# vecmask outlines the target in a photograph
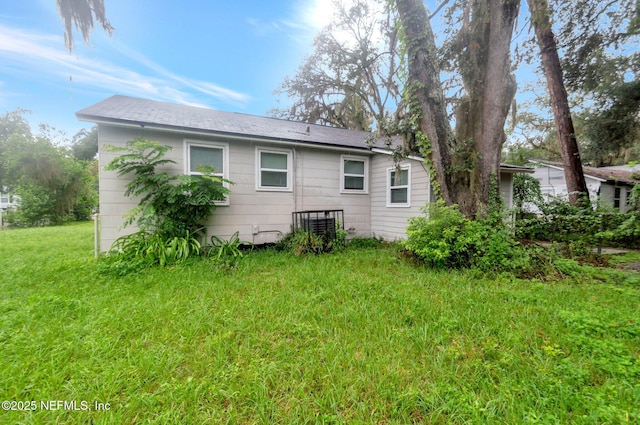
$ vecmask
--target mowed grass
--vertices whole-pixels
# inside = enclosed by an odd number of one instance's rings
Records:
[[[250,252],[237,270],[223,272],[206,260],[171,268],[158,268],[120,278],[99,274],[93,257],[92,225],[84,224],[61,227],[0,231],[0,399],[21,402],[37,401],[37,408],[29,411],[0,411],[0,423],[88,423],[245,424],[290,423],[407,424],[640,423],[640,280],[637,274],[581,268],[569,280],[546,283],[502,277],[488,279],[471,272],[438,272],[416,267],[399,258],[393,248],[348,250],[337,254],[303,257],[269,251]],[[59,400],[77,404],[45,409],[39,403]],[[109,404],[109,410],[95,410],[95,402]]]

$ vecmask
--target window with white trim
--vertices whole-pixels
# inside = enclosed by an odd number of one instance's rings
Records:
[[[341,193],[368,193],[368,178],[369,158],[366,157],[341,155]]]
[[[186,174],[194,176],[200,176],[204,174],[201,172],[202,167],[208,167],[213,170],[210,174],[224,179],[228,179],[228,145],[224,144],[189,141],[185,141]],[[216,202],[217,205],[229,205],[229,200],[227,197],[224,201]],[[225,187],[228,187],[228,183],[219,183]]]
[[[257,167],[256,174],[257,189],[271,191],[291,191],[292,183],[292,156],[290,150],[271,149],[261,148],[257,148],[256,153],[256,163]]]
[[[398,168],[394,167],[387,170],[387,207],[410,207],[410,179],[411,169],[409,164],[405,165],[402,165]]]

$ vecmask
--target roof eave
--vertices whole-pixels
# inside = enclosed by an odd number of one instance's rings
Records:
[[[366,153],[370,152],[370,148],[363,143],[362,148],[354,146],[348,146],[296,139],[277,138],[266,136],[246,134],[213,130],[198,129],[153,123],[141,121],[107,118],[88,114],[76,113],[76,117],[81,121],[92,122],[98,124],[115,126],[129,128],[144,128],[159,131],[205,136],[213,136],[258,142],[265,142],[308,147],[315,147],[332,150],[337,150],[347,152],[351,152]]]

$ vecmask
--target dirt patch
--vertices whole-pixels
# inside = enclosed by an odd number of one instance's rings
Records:
[[[632,270],[636,272],[640,273],[640,262],[629,262],[627,263],[618,264],[620,265],[618,267],[625,270]]]

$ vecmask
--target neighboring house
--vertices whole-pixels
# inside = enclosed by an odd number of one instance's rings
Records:
[[[432,198],[428,174],[421,158],[411,157],[394,166],[391,153],[382,142],[373,148],[364,143],[372,137],[370,133],[194,107],[121,96],[114,96],[76,113],[78,119],[98,124],[99,132],[101,247],[105,249],[124,232],[121,228],[123,216],[137,202],[124,196],[125,179],[117,178],[116,173],[103,169],[117,154],[104,150],[105,144],[123,146],[126,142],[138,138],[153,140],[173,148],[166,156],[177,163],[164,170],[172,173],[197,174],[197,166],[210,165],[223,177],[232,181],[231,194],[215,211],[208,227],[209,233],[225,238],[238,231],[241,239],[258,244],[275,241],[291,230],[293,212],[313,210],[344,210],[344,226],[351,236],[375,236],[390,240],[404,238],[408,218],[419,215],[422,209]],[[500,190],[508,207],[512,204],[512,174],[528,170],[521,167],[504,166],[501,172]]]
[[[598,199],[623,212],[628,211],[631,192],[634,186],[640,183],[638,176],[640,172],[640,167],[636,168],[625,166],[603,167],[598,168],[583,166],[583,170],[591,201]],[[565,180],[563,163],[537,160],[528,160],[535,165],[534,176],[540,183],[542,194],[563,198],[568,198],[568,192]]]
[[[7,192],[6,188],[2,188],[6,191],[0,191],[0,209],[4,212],[15,209],[19,206],[19,197],[16,195],[12,195]]]

